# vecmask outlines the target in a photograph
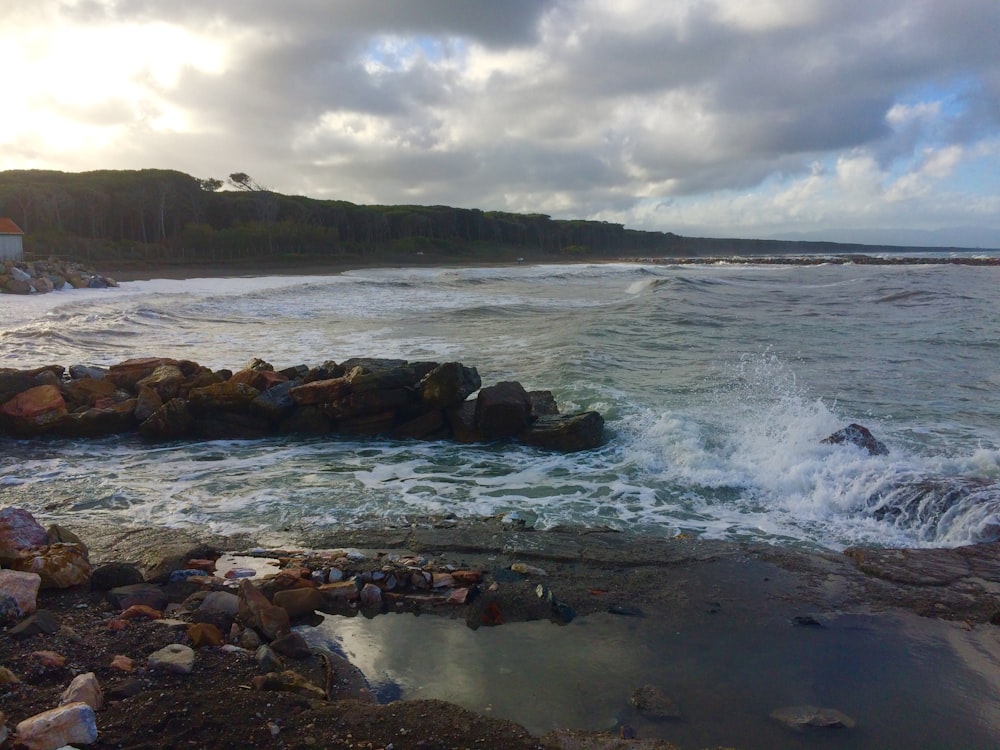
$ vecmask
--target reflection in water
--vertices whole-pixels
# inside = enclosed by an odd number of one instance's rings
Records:
[[[784,620],[747,624],[708,615],[679,627],[659,618],[628,618],[602,614],[579,618],[563,628],[542,621],[470,630],[459,622],[433,616],[386,615],[368,619],[329,616],[319,627],[303,631],[312,643],[341,651],[362,670],[380,695],[447,700],[479,712],[516,721],[539,734],[555,728],[610,730],[622,722],[636,727],[639,737],[661,737],[687,747],[734,745],[747,749],[813,746],[851,748],[934,747],[993,748],[1000,715],[1000,644],[989,628],[969,632],[954,624],[904,615],[843,615],[820,619],[820,626],[797,627]],[[858,720],[856,729],[792,732],[767,717],[777,707],[805,704],[833,707]],[[646,684],[658,686],[678,704],[683,718],[657,721],[638,715],[628,701],[633,690]]]

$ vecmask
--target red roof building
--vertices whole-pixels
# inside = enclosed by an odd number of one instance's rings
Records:
[[[23,254],[22,237],[24,233],[10,218],[0,217],[0,261],[5,260],[22,260]]]

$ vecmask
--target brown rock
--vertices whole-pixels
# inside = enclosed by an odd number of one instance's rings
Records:
[[[532,410],[530,398],[520,383],[507,381],[481,389],[475,403],[475,425],[478,432],[486,439],[508,438],[519,434],[529,427],[532,421]]]
[[[255,630],[269,640],[273,640],[279,636],[289,632],[291,628],[290,621],[288,614],[283,608],[273,604],[248,580],[244,579],[240,584],[239,593],[239,611],[237,617],[237,621],[244,626]]]
[[[323,606],[323,594],[315,588],[294,588],[276,592],[274,596],[274,604],[285,609],[291,619],[294,619],[309,615]]]
[[[169,401],[157,410],[147,419],[140,424],[139,431],[142,436],[150,439],[165,440],[172,440],[187,436],[193,428],[194,420],[187,401],[179,398],[175,398]]]
[[[73,409],[82,406],[93,407],[100,398],[112,398],[115,394],[118,388],[112,383],[104,379],[84,378],[75,380],[62,384],[61,391],[67,404],[67,408]]]
[[[79,545],[73,544],[53,544],[46,547],[22,552],[20,556],[10,562],[10,567],[19,571],[38,574],[41,578],[41,588],[67,588],[89,583],[91,568],[86,550]]]
[[[51,385],[42,385],[24,391],[0,406],[0,427],[15,435],[28,436],[37,435],[53,429],[69,413],[58,387]]]
[[[205,623],[196,623],[188,627],[187,632],[188,637],[191,641],[194,648],[213,647],[217,647],[222,645],[224,639],[221,630],[213,624]]]
[[[188,392],[188,401],[193,412],[238,410],[247,408],[250,404],[260,393],[257,389],[245,384],[228,381],[192,389]]]
[[[149,620],[155,620],[162,619],[162,612],[147,605],[141,604],[133,604],[127,608],[120,614],[120,618],[124,620],[144,619]]]
[[[4,569],[0,571],[0,596],[6,595],[12,597],[23,615],[33,614],[37,607],[37,597],[41,582],[41,577],[37,574]]]
[[[159,367],[165,365],[178,365],[177,359],[155,357],[130,359],[111,366],[105,378],[119,387],[135,393],[137,383],[150,375]]]
[[[163,405],[163,401],[157,391],[147,386],[140,386],[138,392],[134,415],[137,422],[141,423],[147,420],[151,416]]]
[[[421,400],[429,405],[442,408],[452,407],[461,403],[481,387],[481,379],[475,367],[467,367],[457,362],[448,362],[440,365],[425,375],[418,385]]]
[[[290,389],[290,396],[298,405],[311,405],[335,402],[345,397],[350,393],[351,387],[346,377],[328,379],[315,381]]]
[[[566,452],[592,449],[600,446],[603,439],[604,419],[596,410],[576,414],[545,416],[540,417],[525,431],[517,437],[521,442],[541,448]]]
[[[90,437],[130,432],[135,426],[135,413],[136,399],[129,399],[125,401],[103,405],[98,408],[92,408],[80,413],[70,414],[59,424],[57,432],[72,437]]]
[[[166,402],[178,395],[182,382],[186,379],[178,364],[163,364],[155,368],[150,374],[136,382],[136,388],[140,390],[144,387],[149,388],[156,392],[162,402]]]

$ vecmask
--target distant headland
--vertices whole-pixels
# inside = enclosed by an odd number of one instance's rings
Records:
[[[200,179],[174,170],[144,169],[73,173],[39,170],[0,170],[0,215],[12,218],[22,229],[25,260],[49,259],[70,260],[114,273],[116,279],[143,278],[145,269],[232,269],[235,273],[288,272],[311,267],[331,269],[377,265],[422,265],[629,260],[700,262],[747,257],[784,262],[791,256],[833,256],[855,260],[883,254],[945,254],[972,248],[938,248],[778,240],[694,238],[667,232],[638,230],[605,221],[556,219],[540,213],[525,214],[443,206],[401,205],[360,205],[344,201],[286,195],[265,189],[244,173],[230,174],[226,191],[222,179]]]

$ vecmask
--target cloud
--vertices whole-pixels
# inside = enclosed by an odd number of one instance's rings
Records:
[[[751,235],[866,225],[899,226],[914,220],[927,227],[998,221],[979,210],[998,186],[984,176],[1000,159],[991,145],[1000,137],[1000,63],[994,51],[1000,8],[993,0],[705,0],[568,0],[495,2],[302,0],[285,5],[266,0],[182,0],[167,4],[150,0],[11,0],[10,23],[0,33],[0,47],[12,51],[18,117],[0,125],[0,146],[10,167],[87,168],[173,167],[204,177],[243,170],[277,190],[365,202],[426,202],[599,218],[664,230]]]

